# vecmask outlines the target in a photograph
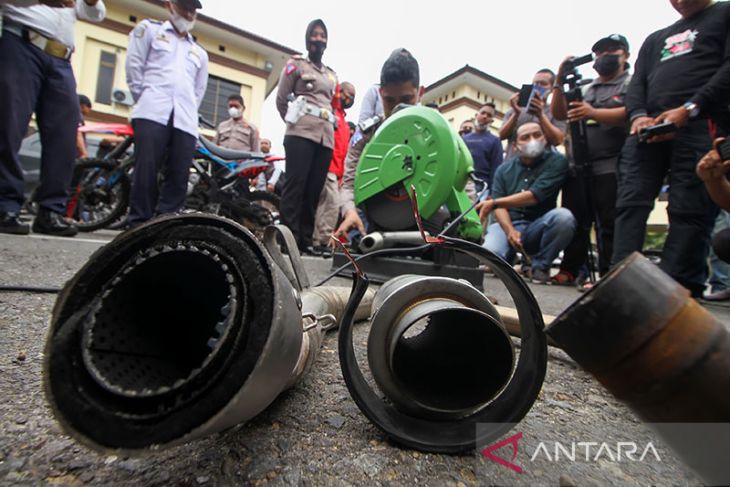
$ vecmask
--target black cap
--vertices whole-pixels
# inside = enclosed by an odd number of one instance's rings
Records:
[[[202,5],[200,1],[198,0],[169,0],[173,3],[178,4],[187,8],[202,9]]]
[[[598,40],[592,47],[592,52],[599,52],[607,47],[616,45],[619,46],[628,52],[629,50],[629,44],[627,38],[620,34],[612,34]]]

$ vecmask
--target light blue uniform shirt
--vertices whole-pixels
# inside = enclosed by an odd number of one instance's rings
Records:
[[[106,10],[104,2],[100,0],[93,6],[89,6],[82,0],[77,1],[75,7],[57,8],[38,4],[38,1],[26,0],[12,0],[8,2],[0,0],[0,14],[15,22],[23,25],[47,37],[60,42],[70,48],[74,49],[74,29],[77,18],[93,22],[100,22],[105,18]]]
[[[158,23],[145,19],[130,33],[126,62],[127,84],[136,103],[132,113],[132,119],[144,119],[167,125],[171,114],[174,110],[173,124],[175,128],[198,137],[198,110],[206,90],[208,78],[208,54],[193,39],[189,33],[184,37],[179,36],[170,22]]]

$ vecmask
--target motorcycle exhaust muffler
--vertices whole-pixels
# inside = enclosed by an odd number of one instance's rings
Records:
[[[592,289],[556,318],[546,331],[579,365],[592,374],[616,397],[624,402],[646,422],[662,424],[654,426],[686,463],[694,468],[711,484],[727,484],[730,473],[726,467],[724,476],[716,477],[718,465],[726,466],[730,438],[722,438],[722,447],[707,448],[711,440],[706,436],[697,440],[706,448],[695,448],[689,438],[698,432],[675,427],[673,423],[730,423],[730,335],[725,326],[689,296],[689,292],[639,253],[634,253],[619,264]]]
[[[302,287],[306,281],[295,248],[288,249],[293,267],[282,270],[280,253],[274,257],[246,229],[224,218],[199,214],[164,217],[124,233],[98,251],[64,288],[55,305],[45,352],[44,375],[47,397],[59,422],[71,436],[98,450],[122,450],[130,454],[167,447],[219,431],[254,417],[309,370],[319,349],[325,330],[340,319],[350,293],[348,289]],[[360,317],[367,316],[370,302],[367,297],[358,311]],[[293,241],[290,233],[283,240]]]
[[[351,314],[368,285],[366,276],[356,272],[351,303],[340,326],[338,349],[343,376],[352,397],[363,413],[397,443],[426,452],[453,453],[466,451],[499,437],[525,416],[537,398],[546,370],[547,350],[541,313],[529,289],[509,265],[493,254],[474,244],[446,237],[439,244],[469,255],[490,266],[502,280],[516,304],[521,338],[519,356],[498,311],[480,291],[465,281],[442,277],[404,275],[386,282],[377,292],[372,308],[371,328],[367,344],[367,365],[373,380],[367,380],[354,354]],[[477,423],[489,423],[488,427],[477,429]],[[374,382],[379,392],[370,385]]]

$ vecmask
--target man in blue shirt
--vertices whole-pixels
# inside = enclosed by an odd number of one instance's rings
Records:
[[[557,196],[567,176],[568,164],[564,156],[556,152],[546,149],[547,141],[540,125],[532,122],[520,126],[516,132],[516,139],[513,145],[516,155],[500,166],[495,175],[491,197],[477,205],[482,223],[493,210],[497,222],[488,227],[483,246],[509,262],[513,261],[516,251],[520,251],[531,265],[531,278],[534,283],[546,284],[550,281],[550,267],[552,262],[571,241],[575,231],[576,223],[572,213],[564,208],[556,208]]]
[[[208,77],[208,54],[195,41],[191,33],[200,4],[199,0],[169,0],[166,5],[170,15],[169,20],[163,23],[144,19],[130,34],[126,63],[127,82],[136,104],[132,114],[132,122],[135,133],[135,167],[127,224],[131,227],[141,224],[156,214],[174,213],[184,206],[188,179],[198,133],[198,109],[206,90]],[[164,166],[164,179],[158,195],[157,175]]]
[[[488,128],[494,119],[496,108],[494,104],[490,102],[483,105],[478,112],[474,121],[474,131],[463,136],[463,139],[470,151],[474,162],[474,174],[484,182],[476,182],[476,190],[479,194],[484,188],[484,183],[486,184],[491,192],[494,175],[498,167],[503,161],[503,152],[501,143],[499,138],[489,132]]]

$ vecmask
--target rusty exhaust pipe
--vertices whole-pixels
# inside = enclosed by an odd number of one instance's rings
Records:
[[[730,334],[721,323],[689,296],[689,292],[640,254],[634,253],[623,261],[592,289],[555,319],[546,331],[577,363],[593,375],[616,397],[629,405],[643,420],[653,423],[730,423]],[[679,437],[668,429],[658,430],[684,460],[708,480],[707,471],[701,466],[705,463],[688,445],[685,438]],[[727,455],[727,447],[721,453]]]
[[[311,368],[326,330],[340,319],[350,290],[330,288],[310,289],[295,247],[288,250],[292,265],[282,269],[283,259],[277,247],[272,255],[244,228],[228,220],[210,215],[193,214],[161,218],[123,234],[97,252],[64,288],[55,305],[45,352],[44,377],[47,397],[61,426],[73,437],[97,450],[121,450],[133,454],[183,443],[248,420],[266,408],[282,391],[294,384]],[[358,312],[359,316],[368,315],[371,294]],[[291,234],[282,233],[282,238],[291,243]]]

